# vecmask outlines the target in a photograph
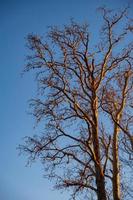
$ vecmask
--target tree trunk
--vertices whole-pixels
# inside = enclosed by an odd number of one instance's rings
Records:
[[[118,139],[119,129],[117,125],[115,124],[114,130],[113,143],[113,196],[114,200],[120,200],[120,179],[119,166],[119,162],[118,147]]]
[[[96,179],[97,189],[97,194],[98,200],[106,200],[106,196],[105,185],[104,176],[102,175],[100,169],[98,173],[97,171]]]
[[[96,162],[95,163],[96,179],[97,192],[97,196],[98,200],[105,200],[108,198],[106,198],[105,181],[105,176],[104,178],[103,170],[101,165],[100,156],[100,148],[98,134],[98,108],[97,110],[98,105],[98,101],[96,96],[94,93],[94,96],[92,106],[93,116],[93,120],[94,124],[92,129],[93,139],[93,145],[95,157]]]
[[[105,182],[105,178],[103,172],[103,171],[100,160],[100,154],[99,147],[99,143],[98,138],[96,133],[94,136],[94,138],[93,143],[95,156],[96,158],[95,168],[96,174],[96,180],[97,192],[97,196],[98,200],[104,200],[108,199],[106,197]]]

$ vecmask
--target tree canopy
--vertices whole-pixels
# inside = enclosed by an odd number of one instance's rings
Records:
[[[24,71],[34,70],[36,74],[36,78],[38,85],[38,98],[31,99],[30,104],[37,123],[42,122],[44,126],[43,134],[36,135],[32,137],[27,137],[24,144],[20,145],[20,149],[29,156],[30,161],[40,158],[45,169],[44,173],[47,178],[56,179],[55,187],[59,189],[72,189],[72,198],[75,199],[82,195],[87,199],[93,199],[104,200],[108,199],[119,200],[123,199],[126,200],[133,198],[131,181],[133,161],[133,136],[132,132],[133,124],[133,49],[132,35],[133,31],[132,21],[128,16],[127,8],[120,11],[115,11],[104,8],[100,8],[100,12],[103,20],[103,24],[99,33],[99,41],[96,41],[96,46],[91,46],[91,41],[96,39],[91,36],[89,27],[87,23],[80,24],[71,19],[70,24],[61,27],[51,27],[45,38],[38,35],[30,34],[27,39],[27,45],[31,52],[27,59],[28,61]]]

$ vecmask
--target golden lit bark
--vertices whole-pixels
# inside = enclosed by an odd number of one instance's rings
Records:
[[[114,200],[119,200],[121,199],[120,182],[120,172],[119,155],[118,138],[120,130],[119,126],[117,125],[121,123],[120,122],[122,115],[124,107],[125,107],[126,99],[128,84],[128,80],[130,75],[130,71],[127,72],[125,72],[125,78],[124,82],[125,80],[124,86],[122,90],[122,98],[121,105],[116,114],[116,119],[114,125],[113,143],[113,194]]]
[[[115,123],[114,129],[113,144],[113,194],[114,200],[120,200],[120,175],[119,162],[118,147],[118,139],[119,129],[117,125]]]
[[[93,123],[94,123],[92,131],[93,133],[93,143],[95,158],[96,158],[95,163],[96,179],[97,190],[97,194],[98,200],[106,200],[106,196],[105,183],[105,179],[101,163],[100,154],[100,147],[99,143],[98,126],[98,100],[96,96],[96,93],[94,92],[92,105],[93,117]]]

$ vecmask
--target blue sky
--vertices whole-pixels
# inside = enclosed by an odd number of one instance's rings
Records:
[[[20,142],[22,144],[22,138],[27,135],[34,134],[37,130],[33,130],[34,122],[31,116],[27,114],[28,108],[28,99],[34,96],[35,90],[34,78],[32,74],[28,73],[21,77],[21,73],[25,64],[25,57],[27,54],[27,50],[25,46],[25,38],[28,33],[37,33],[41,34],[45,33],[48,25],[61,25],[67,23],[72,16],[78,21],[86,21],[90,22],[92,28],[95,27],[95,30],[99,19],[96,14],[96,8],[103,5],[106,5],[112,8],[117,8],[125,6],[130,1],[122,0],[37,0],[22,1],[16,0],[1,0],[0,3],[0,74],[0,151],[0,200],[58,200],[62,199],[66,200],[69,197],[67,193],[62,193],[52,190],[52,184],[48,181],[43,179],[43,174],[42,167],[38,162],[30,167],[25,167],[26,161],[26,157],[19,157],[16,148]],[[133,7],[132,2],[130,7]]]

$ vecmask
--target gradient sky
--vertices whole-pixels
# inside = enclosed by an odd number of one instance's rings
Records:
[[[25,64],[25,57],[27,54],[27,50],[25,46],[25,38],[28,33],[37,33],[41,34],[45,33],[48,25],[61,25],[67,23],[72,16],[78,21],[90,21],[91,27],[95,27],[99,19],[96,15],[96,8],[103,5],[106,5],[111,8],[117,8],[125,6],[130,1],[122,0],[31,0],[27,1],[23,0],[0,0],[0,200],[60,200],[62,199],[67,200],[69,196],[67,193],[62,193],[52,190],[52,184],[47,180],[43,179],[43,175],[42,166],[38,163],[34,164],[30,167],[25,167],[26,162],[26,158],[22,156],[18,156],[18,152],[15,148],[22,142],[22,138],[27,135],[33,134],[38,131],[33,129],[34,121],[31,116],[27,114],[28,108],[28,101],[35,93],[34,77],[30,73],[26,73],[22,78],[21,73]],[[132,11],[133,9],[133,4],[131,3]]]

